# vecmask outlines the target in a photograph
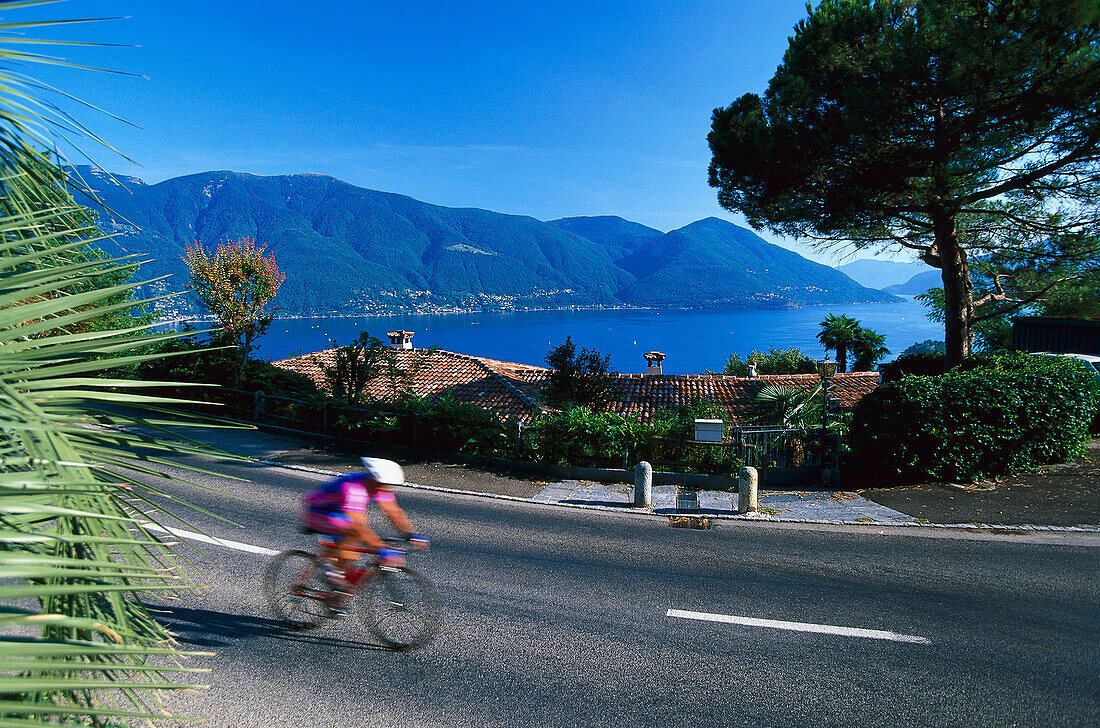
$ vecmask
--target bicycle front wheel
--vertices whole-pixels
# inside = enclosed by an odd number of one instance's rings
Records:
[[[409,568],[382,567],[366,585],[357,600],[358,611],[361,619],[372,634],[388,647],[397,650],[404,650],[424,644],[433,637],[440,624],[440,610],[434,586],[430,580]]]
[[[274,557],[266,569],[264,579],[264,593],[273,616],[285,625],[293,629],[313,629],[319,627],[328,615],[328,599],[331,593],[323,579],[322,562],[316,555],[300,550],[293,550],[280,553]]]

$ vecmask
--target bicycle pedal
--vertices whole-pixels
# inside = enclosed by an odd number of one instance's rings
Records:
[[[380,570],[386,572],[397,573],[401,571],[400,567],[385,565],[380,565]]]

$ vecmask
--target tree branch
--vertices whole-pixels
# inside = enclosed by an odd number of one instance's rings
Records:
[[[1010,298],[1003,288],[1003,279],[1012,277],[1006,274],[996,274],[994,284],[997,289],[997,293],[991,293],[973,302],[974,309],[994,301],[1002,301],[1012,303],[1009,307],[988,313],[984,315],[974,317],[974,322],[976,323],[1010,313],[1038,300],[1058,284],[1083,277],[1079,275],[1068,276],[1052,281],[1038,291],[1022,299]]]

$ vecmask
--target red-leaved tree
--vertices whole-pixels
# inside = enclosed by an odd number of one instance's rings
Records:
[[[241,382],[256,339],[265,333],[273,320],[275,308],[268,307],[285,279],[285,274],[279,269],[273,253],[269,253],[252,238],[244,237],[235,242],[223,240],[212,253],[198,242],[186,247],[183,259],[189,268],[192,293],[199,303],[217,318],[222,330],[221,337],[237,347],[238,358],[237,382]]]

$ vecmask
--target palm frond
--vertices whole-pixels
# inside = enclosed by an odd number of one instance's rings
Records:
[[[135,260],[85,253],[90,245],[106,239],[95,226],[90,212],[73,202],[70,179],[39,146],[50,147],[52,133],[69,133],[102,142],[60,108],[39,97],[45,86],[11,69],[13,64],[41,63],[84,67],[23,49],[36,41],[26,34],[51,22],[0,22],[0,469],[0,724],[5,726],[114,725],[174,719],[161,698],[163,691],[203,687],[177,675],[197,671],[181,663],[193,654],[176,650],[171,634],[153,618],[141,601],[151,595],[175,596],[193,588],[173,544],[146,529],[158,491],[137,478],[161,460],[154,454],[134,455],[139,448],[148,453],[196,450],[195,443],[165,444],[145,434],[165,426],[157,413],[147,420],[110,411],[116,405],[149,405],[160,409],[180,400],[137,390],[159,384],[112,376],[111,369],[150,360],[149,346],[177,337],[134,324],[91,331],[91,322],[132,309],[135,283],[102,283],[130,278]],[[0,2],[0,12],[39,8],[46,1]]]

